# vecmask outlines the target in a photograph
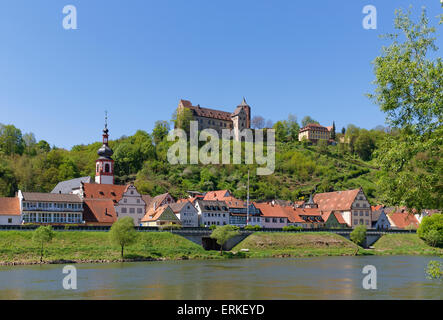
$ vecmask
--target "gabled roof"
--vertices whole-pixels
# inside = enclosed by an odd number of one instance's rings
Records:
[[[229,208],[246,208],[247,204],[246,201],[241,200],[233,197],[225,197],[223,200]],[[250,205],[252,204],[250,201]]]
[[[409,226],[412,225],[416,228],[420,227],[419,226],[419,222],[414,215],[407,212],[395,212],[387,215],[388,219],[391,224],[391,226],[394,226],[400,229],[404,229]]]
[[[309,130],[317,130],[327,132],[329,132],[327,128],[319,124],[315,123],[311,123],[303,127],[299,130],[299,132],[303,132]]]
[[[24,202],[25,201],[32,201],[53,202],[63,202],[78,203],[82,203],[82,200],[79,195],[75,194],[68,194],[48,193],[26,192],[22,192]]]
[[[191,205],[191,203],[188,199],[187,201],[178,202],[170,204],[169,205],[169,206],[174,213],[180,213],[183,208],[188,205]]]
[[[355,189],[351,190],[321,193],[315,195],[314,198],[315,203],[317,203],[319,208],[324,211],[342,210],[351,210],[352,203],[353,203],[357,195],[361,189]]]
[[[52,193],[70,194],[73,190],[81,188],[80,187],[82,182],[85,183],[90,183],[91,181],[91,177],[87,176],[88,177],[82,177],[64,181],[58,183],[55,188],[50,192]]]
[[[16,197],[0,197],[0,215],[15,215],[19,216],[21,214],[20,209],[20,202],[18,198]]]
[[[110,199],[116,202],[120,201],[123,195],[126,191],[129,185],[123,185],[103,184],[87,183],[83,183],[84,197],[86,199]]]
[[[153,198],[148,202],[145,201],[145,202],[147,206],[147,212],[150,208],[154,208],[154,204],[156,208],[160,207],[168,196],[169,195],[170,197],[170,194],[169,193],[166,193],[155,196],[154,198]],[[143,200],[145,200],[144,197]],[[172,199],[172,196],[171,197]]]
[[[332,213],[340,224],[347,224],[343,217],[339,212],[329,211],[325,211],[322,216],[324,221],[326,222],[329,218]]]
[[[141,222],[145,222],[161,220],[165,220],[169,221],[171,219],[161,219],[163,214],[167,211],[169,210],[171,212],[172,216],[171,215],[172,220],[176,220],[179,221],[179,219],[177,218],[172,210],[169,205],[162,205],[154,210],[152,206],[142,219]]]
[[[207,192],[204,197],[203,200],[224,200],[225,197],[232,197],[230,191],[225,189],[226,190],[221,190],[211,191]]]
[[[225,201],[213,200],[199,200],[199,199],[195,201],[195,204],[199,204],[198,205],[202,211],[207,211],[206,206],[211,207],[217,207],[221,210],[215,210],[218,211],[228,211],[228,207]],[[210,209],[208,210],[215,211]],[[225,209],[222,208],[226,207],[225,208]]]
[[[110,199],[86,199],[84,208],[83,217],[86,223],[107,224],[112,224],[117,220],[117,216],[114,207],[114,202]]]

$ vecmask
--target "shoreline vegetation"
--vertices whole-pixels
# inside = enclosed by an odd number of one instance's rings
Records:
[[[383,236],[374,244],[372,249],[365,249],[358,247],[347,239],[336,234],[325,232],[301,233],[257,232],[251,235],[222,255],[216,250],[207,251],[200,246],[178,235],[167,232],[148,232],[138,234],[136,244],[126,247],[124,259],[121,259],[119,247],[110,243],[108,232],[75,231],[62,232],[56,232],[53,240],[45,246],[42,264],[97,263],[128,262],[178,260],[195,260],[244,258],[269,258],[335,256],[392,255],[426,255],[443,256],[443,249],[429,246],[415,234],[388,234]],[[0,231],[0,266],[40,264],[39,248],[32,240],[32,232],[16,231]]]

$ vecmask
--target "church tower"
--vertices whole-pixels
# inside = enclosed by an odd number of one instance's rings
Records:
[[[99,157],[96,161],[96,170],[95,183],[100,184],[114,184],[114,161],[111,157],[113,153],[112,149],[108,145],[108,138],[107,119],[107,113],[105,119],[105,127],[103,131],[103,144],[100,148],[97,153]]]

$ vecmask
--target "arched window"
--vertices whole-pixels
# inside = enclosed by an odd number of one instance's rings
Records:
[[[105,166],[105,172],[108,173],[110,172],[110,167],[108,163],[106,163]]]

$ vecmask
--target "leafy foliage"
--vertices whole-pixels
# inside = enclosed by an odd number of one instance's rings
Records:
[[[41,226],[33,232],[33,236],[32,240],[39,245],[40,251],[40,263],[42,262],[44,249],[44,245],[47,243],[51,242],[55,234],[54,233],[51,226]]]
[[[134,223],[133,218],[129,217],[124,217],[117,220],[111,227],[109,234],[110,240],[115,244],[121,246],[121,257],[123,260],[124,254],[124,250],[125,246],[128,246],[136,242],[137,234],[134,228]]]
[[[358,225],[358,226],[354,228],[350,235],[350,239],[355,243],[360,246],[363,246],[365,242],[366,238],[366,227],[363,225]]]
[[[217,244],[221,245],[220,246],[220,251],[222,255],[223,251],[223,246],[227,241],[236,236],[239,235],[238,227],[230,225],[227,225],[223,226],[219,226],[213,230],[210,236],[211,238],[216,240]]]
[[[443,247],[443,214],[435,214],[431,216],[424,217],[417,231],[418,236],[422,239],[429,245],[435,247]]]
[[[381,169],[379,185],[383,194],[383,200],[390,204],[406,206],[420,210],[427,207],[441,208],[443,196],[443,159],[442,155],[443,137],[443,63],[441,57],[436,57],[432,53],[438,50],[435,44],[436,27],[430,27],[424,8],[417,24],[411,18],[411,11],[396,10],[395,27],[400,33],[385,36],[392,43],[387,47],[383,47],[383,54],[374,60],[375,86],[375,93],[369,95],[380,107],[386,114],[388,123],[397,130],[397,135],[388,135],[376,152],[378,163]]]

